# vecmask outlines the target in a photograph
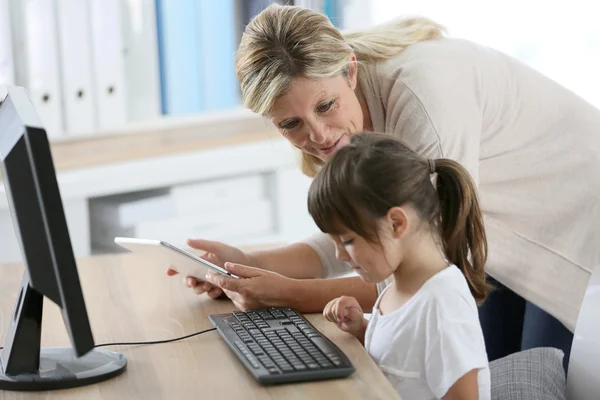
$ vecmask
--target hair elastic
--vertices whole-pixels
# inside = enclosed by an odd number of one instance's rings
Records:
[[[429,159],[428,162],[429,166],[429,170],[430,174],[434,174],[435,173],[435,169],[436,165],[435,164],[435,160],[431,159]]]

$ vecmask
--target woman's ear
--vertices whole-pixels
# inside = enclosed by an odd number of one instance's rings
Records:
[[[406,211],[403,207],[392,207],[386,215],[386,219],[391,226],[391,233],[393,238],[397,239],[401,239],[405,235],[408,230],[409,226],[409,220],[408,215]]]
[[[347,76],[348,82],[352,90],[355,90],[357,85],[358,67],[357,59],[354,53],[350,53],[348,57],[347,70]]]

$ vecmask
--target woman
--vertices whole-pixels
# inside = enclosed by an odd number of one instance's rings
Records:
[[[600,263],[600,230],[595,227],[600,218],[600,181],[595,177],[600,170],[600,111],[560,85],[506,55],[470,42],[446,37],[442,27],[426,19],[404,19],[368,31],[342,35],[323,14],[296,7],[273,5],[262,12],[246,27],[235,62],[246,107],[267,117],[287,139],[302,152],[302,171],[313,177],[324,161],[359,131],[377,131],[395,135],[427,159],[449,158],[461,163],[472,175],[478,187],[489,243],[487,273],[512,290],[499,286],[482,307],[480,316],[491,360],[524,348],[550,344],[568,352],[579,308],[592,266]],[[305,312],[320,311],[331,300],[345,294],[356,298],[363,308],[370,309],[384,285],[372,286],[355,277],[332,279],[350,271],[347,265],[336,260],[334,243],[319,233],[303,242],[270,251],[248,253],[222,244],[202,240],[190,241],[191,246],[205,251],[208,259],[217,262],[229,261],[257,268],[237,266],[232,272],[252,279],[238,280],[209,276],[210,284],[187,280],[199,293],[207,290],[212,298],[220,295],[222,287],[239,308],[288,305]]]

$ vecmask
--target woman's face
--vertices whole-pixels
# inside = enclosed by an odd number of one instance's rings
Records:
[[[290,89],[276,100],[269,118],[282,135],[296,147],[325,161],[338,149],[342,146],[349,143],[350,136],[363,130],[363,113],[359,102],[354,90],[357,84],[357,72],[356,63],[349,62],[348,76],[339,75],[335,77],[311,80],[299,78],[294,81]]]

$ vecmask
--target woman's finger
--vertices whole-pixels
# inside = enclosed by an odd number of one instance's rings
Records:
[[[184,286],[188,287],[189,288],[196,288],[196,287],[204,282],[198,280],[198,279],[192,277],[186,276],[188,277],[183,278]]]
[[[218,253],[225,247],[223,243],[212,241],[201,239],[187,239],[187,245],[194,249],[199,250],[205,251],[207,253]]]
[[[221,296],[223,293],[222,289],[221,289],[217,287],[212,287],[207,293],[210,298],[215,299]]]
[[[205,283],[201,283],[196,286],[192,289],[194,290],[196,294],[202,294],[212,289],[212,286],[209,284]]]

